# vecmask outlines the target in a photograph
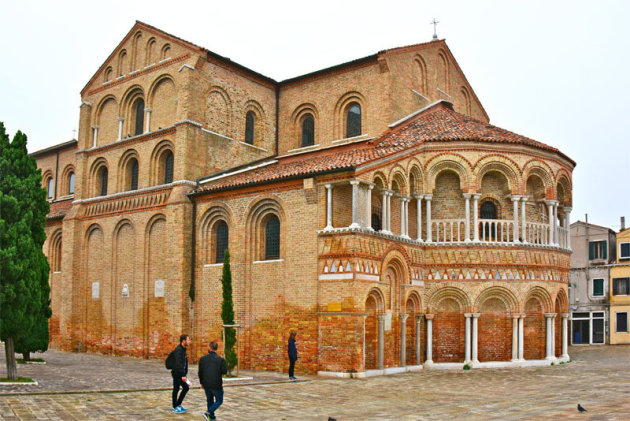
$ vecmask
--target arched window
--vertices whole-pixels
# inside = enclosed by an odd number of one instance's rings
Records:
[[[134,135],[139,135],[143,133],[144,119],[144,110],[145,106],[143,98],[138,98],[135,103],[134,107],[135,115],[135,124]]]
[[[490,201],[485,201],[487,202],[482,203],[480,210],[480,215],[481,219],[497,219],[497,211],[496,207],[494,203]]]
[[[374,213],[371,216],[371,227],[376,231],[381,231],[382,229],[382,225],[381,220],[378,214]]]
[[[75,175],[72,171],[69,176],[68,187],[68,194],[72,195],[73,193],[74,195],[75,183]]]
[[[314,117],[310,114],[308,114],[302,118],[302,131],[301,146],[304,147],[314,145],[315,141],[314,136]]]
[[[255,120],[255,116],[254,112],[250,111],[246,113],[245,142],[252,145],[254,144],[254,138]]]
[[[280,221],[276,215],[271,215],[267,220],[265,224],[265,260],[274,259],[278,259],[280,256]]]
[[[99,177],[98,177],[100,182],[99,185],[100,196],[105,196],[107,195],[108,183],[108,170],[106,167],[102,167],[99,172]]]
[[[132,159],[132,160],[129,164],[129,179],[130,181],[129,190],[137,190],[138,188],[138,162],[136,159]]]
[[[48,195],[48,199],[52,199],[53,197],[53,188],[54,186],[52,177],[49,177],[47,185],[48,185],[47,190]]]
[[[482,240],[487,241],[493,241],[497,240],[497,226],[489,222],[483,222],[480,228],[480,233]],[[496,205],[490,201],[486,201],[481,204],[480,211],[480,219],[484,220],[488,220],[497,219],[497,210]]]
[[[228,249],[228,243],[229,231],[227,223],[224,221],[220,221],[216,224],[215,233],[215,263],[222,263],[224,260],[225,251]]]
[[[361,108],[358,103],[354,102],[349,105],[347,109],[346,116],[346,136],[347,138],[361,135]]]
[[[174,160],[173,152],[169,151],[165,153],[164,162],[164,184],[167,184],[173,182]]]

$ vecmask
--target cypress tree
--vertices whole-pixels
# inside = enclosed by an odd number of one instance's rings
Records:
[[[8,379],[17,379],[17,368],[15,358],[15,344],[25,338],[35,335],[41,335],[42,319],[45,319],[46,329],[45,339],[47,343],[47,320],[50,316],[48,275],[49,267],[42,249],[45,238],[45,219],[49,209],[46,192],[41,185],[41,172],[37,167],[34,159],[28,156],[26,147],[27,137],[18,130],[11,143],[3,125],[0,121],[0,340],[5,342],[7,373]]]
[[[221,316],[224,325],[234,325],[234,313],[232,295],[232,281],[229,250],[226,249],[224,256],[222,279],[223,299]],[[227,370],[231,375],[232,369],[238,364],[238,358],[234,349],[234,346],[236,342],[236,328],[225,328],[225,355]]]

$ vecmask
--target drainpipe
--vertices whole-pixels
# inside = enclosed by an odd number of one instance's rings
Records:
[[[59,161],[59,150],[57,150],[56,153],[56,167],[55,172],[54,191],[54,195],[53,200],[56,200],[57,196],[58,175]]]
[[[276,84],[276,89],[275,96],[276,94],[275,115],[275,126],[276,124],[275,131],[275,155],[278,156],[279,152],[279,125],[278,127],[279,121],[279,100],[280,88],[279,84]]]
[[[191,196],[192,202],[192,221],[191,244],[191,282],[189,295],[193,303],[195,299],[195,285],[196,263],[196,220],[197,206],[195,198]]]

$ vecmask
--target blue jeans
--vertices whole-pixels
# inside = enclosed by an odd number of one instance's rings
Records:
[[[209,389],[204,387],[205,392],[207,401],[207,411],[210,415],[210,418],[212,419],[216,418],[214,412],[220,407],[223,402],[223,397],[224,393],[223,389]]]

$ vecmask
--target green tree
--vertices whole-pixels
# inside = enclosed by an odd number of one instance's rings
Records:
[[[23,338],[38,334],[39,330],[34,329],[41,317],[50,318],[48,275],[49,267],[42,249],[45,238],[45,219],[49,209],[45,191],[41,186],[41,172],[37,167],[34,159],[28,156],[26,147],[27,137],[18,130],[11,143],[3,125],[0,121],[0,340],[5,342],[7,373],[8,379],[17,379],[17,368],[15,358],[15,343]]]
[[[234,313],[232,295],[232,281],[229,250],[226,249],[224,256],[222,279],[223,299],[221,316],[224,325],[234,325]],[[236,328],[225,328],[225,356],[228,373],[231,374],[233,369],[238,364],[238,358],[234,349],[234,346],[236,342]]]

